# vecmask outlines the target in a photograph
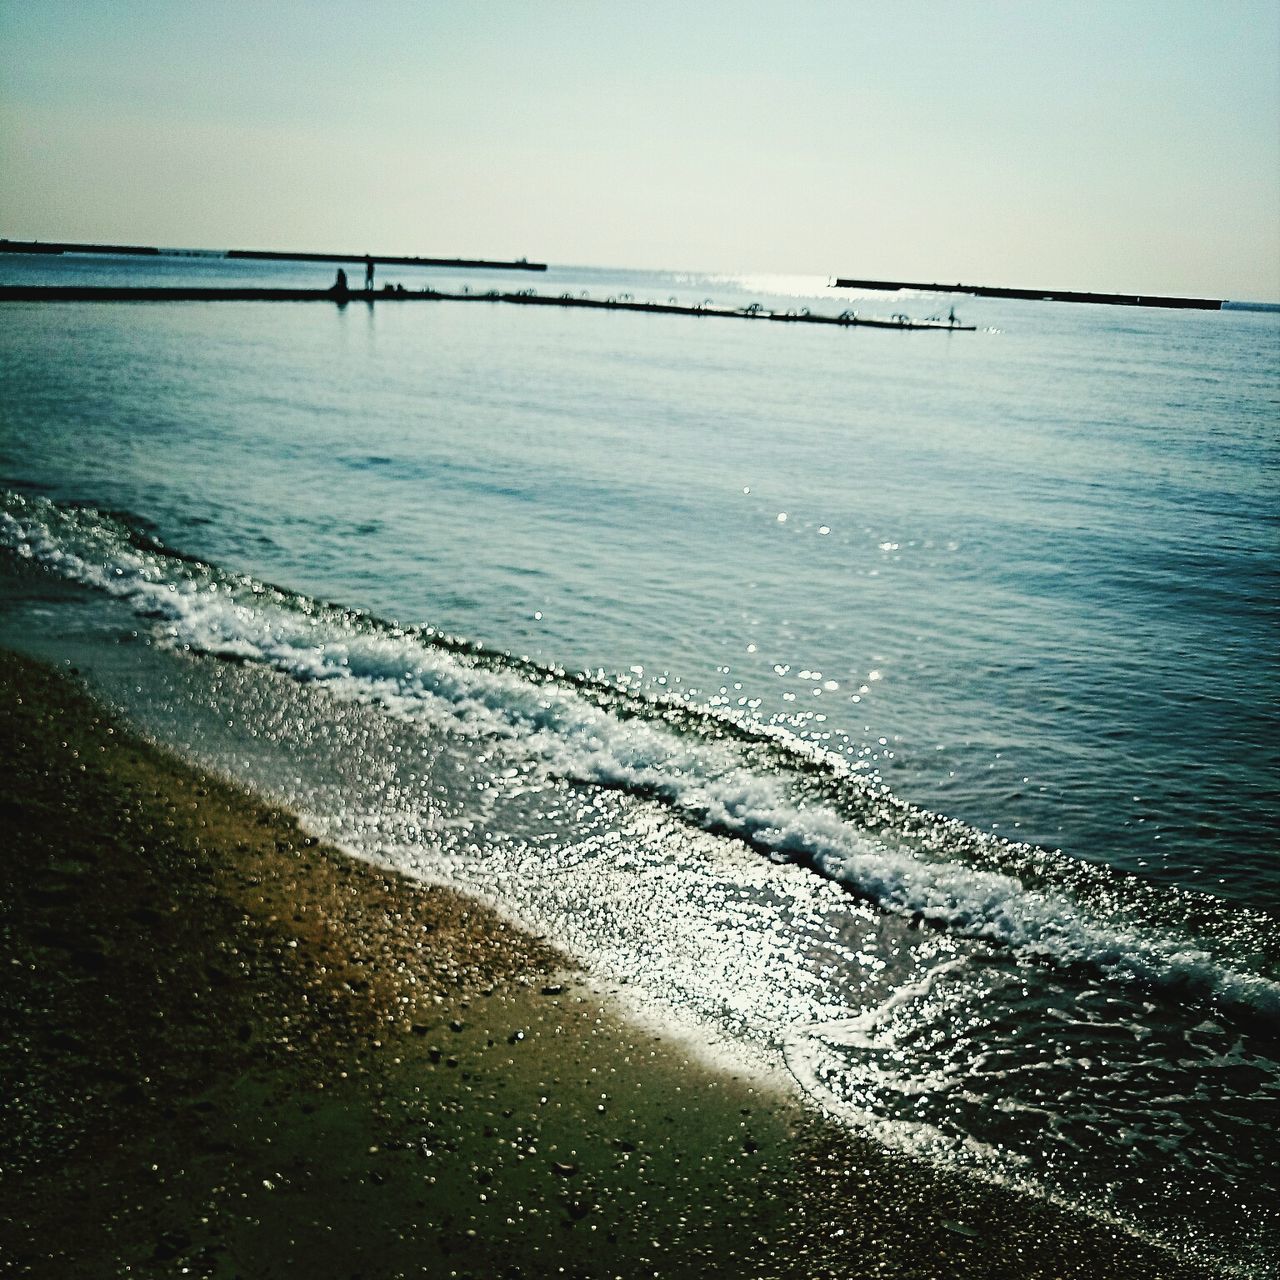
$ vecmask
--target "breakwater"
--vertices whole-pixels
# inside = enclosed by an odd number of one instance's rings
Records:
[[[837,288],[867,289],[890,292],[904,290],[966,294],[971,296],[1040,301],[1050,301],[1175,309],[1221,310],[1224,300],[1203,298],[1158,296],[1059,290],[1000,287],[956,283],[950,284],[835,278],[831,286]]]
[[[0,253],[59,256],[70,253],[134,256],[195,256],[243,260],[364,264],[369,260],[378,266],[388,265],[478,269],[494,269],[545,272],[548,265],[525,260],[502,260],[447,258],[357,253],[325,253],[243,249],[217,250],[195,250],[167,249],[149,246],[107,245],[83,243],[0,240]]]
[[[387,286],[380,290],[293,289],[248,287],[72,286],[0,285],[0,302],[156,302],[205,301],[324,302],[339,305],[354,303],[443,302],[491,303],[724,318],[783,323],[972,333],[977,326],[932,319],[914,320],[904,315],[881,318],[862,317],[849,309],[837,315],[812,313],[806,308],[784,311],[767,310],[758,304],[740,308],[635,301],[628,298],[599,299],[570,295],[540,295],[530,291],[507,293],[497,291],[456,293],[429,290],[413,291]]]

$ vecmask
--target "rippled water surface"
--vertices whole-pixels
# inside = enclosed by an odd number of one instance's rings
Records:
[[[144,726],[203,760],[276,791],[363,854],[480,892],[563,939],[645,1008],[791,1072],[824,1106],[902,1146],[1075,1201],[1260,1275],[1276,1245],[1280,862],[1275,855],[1278,320],[1273,314],[1177,313],[963,300],[958,310],[978,333],[885,332],[475,304],[5,304],[0,312],[0,547],[5,548],[5,637],[76,662]],[[504,288],[770,307],[945,314],[951,300],[837,296],[820,282],[558,269],[512,281],[400,271],[407,286]],[[314,268],[84,260],[0,265],[13,278],[317,281]]]

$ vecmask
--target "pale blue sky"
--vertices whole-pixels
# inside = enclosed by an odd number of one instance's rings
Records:
[[[1247,0],[1079,2],[705,3],[319,3],[0,0],[0,235],[148,243],[531,257],[555,262],[834,274],[1280,299],[1280,8]]]

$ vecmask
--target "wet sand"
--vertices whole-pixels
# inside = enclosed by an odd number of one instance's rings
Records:
[[[317,843],[289,815],[138,740],[63,674],[0,652],[0,919],[5,957],[0,993],[0,1272],[25,1276],[794,1276],[1187,1277],[1206,1274],[1097,1221],[920,1165],[852,1136],[759,1081],[692,1061],[679,1044],[627,1023],[557,949],[455,893],[406,880]]]

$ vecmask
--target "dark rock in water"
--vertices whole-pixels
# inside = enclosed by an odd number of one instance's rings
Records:
[[[414,1035],[424,1035],[428,1033],[430,1029],[429,1024],[421,1023],[414,1023],[411,1028]]]
[[[541,994],[549,996],[562,994],[565,987],[561,984],[548,984],[541,988]]]
[[[977,1238],[979,1235],[979,1231],[973,1227],[955,1220],[949,1219],[943,1219],[942,1222],[943,1227],[954,1234],[969,1238]]]
[[[552,1165],[553,1172],[558,1176],[567,1178],[575,1175],[578,1171],[578,1167],[575,1165],[556,1162]]]
[[[460,1020],[454,1019],[449,1024],[451,1030],[456,1033],[463,1031],[464,1023]]]

